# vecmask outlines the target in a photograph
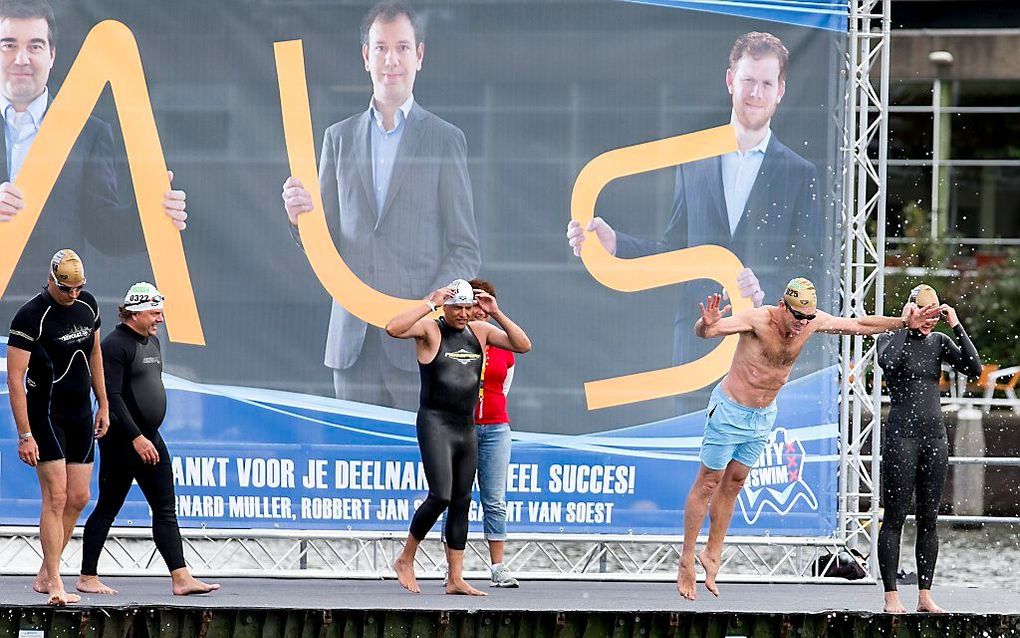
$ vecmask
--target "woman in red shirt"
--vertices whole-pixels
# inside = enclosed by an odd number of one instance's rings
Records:
[[[483,512],[483,526],[485,538],[488,542],[490,553],[491,587],[515,588],[520,585],[503,563],[504,548],[506,537],[506,499],[507,472],[511,453],[511,437],[509,419],[506,408],[506,396],[513,378],[515,359],[512,352],[493,346],[486,346],[479,399],[475,414],[478,449],[477,475]],[[490,281],[475,279],[469,282],[473,289],[485,291],[496,298],[496,292]],[[471,309],[472,320],[487,321],[488,315],[476,305]]]

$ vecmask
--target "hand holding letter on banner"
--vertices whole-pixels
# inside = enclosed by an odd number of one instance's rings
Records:
[[[744,268],[738,273],[737,280],[740,291],[741,297],[747,298],[751,299],[754,307],[760,307],[763,302],[765,294],[761,287],[758,279],[751,268]]]
[[[323,210],[322,199],[317,177],[318,169],[312,143],[311,118],[302,44],[300,40],[274,43],[286,145],[292,173],[303,176],[304,180],[287,181],[285,189],[294,188],[289,194],[297,198],[296,206],[288,212],[292,223],[298,224],[297,216],[307,211],[315,214],[301,216],[300,229],[301,241],[314,272],[329,294],[340,303],[354,316],[372,325],[385,326],[392,317],[418,304],[421,300],[405,299],[381,293],[365,283],[354,273],[337,250],[329,231]],[[304,211],[305,200],[309,209]]]
[[[20,189],[10,182],[3,182],[0,186],[0,222],[7,222],[12,220],[24,207],[23,195]]]
[[[760,283],[753,271],[749,268],[745,267],[737,274],[737,281],[739,288],[741,298],[751,299],[754,308],[760,307],[763,303],[765,294],[761,287]],[[729,294],[724,288],[720,296],[724,300],[729,300]]]
[[[571,212],[579,227],[591,224],[598,195],[609,182],[617,178],[733,152],[738,146],[734,131],[730,125],[608,151],[591,160],[578,175],[572,195]],[[732,252],[717,245],[701,245],[659,254],[623,259],[597,248],[583,252],[580,256],[590,274],[603,285],[619,291],[631,292],[675,284],[695,279],[710,279],[731,290],[740,290],[736,275],[744,270],[744,266]],[[736,348],[736,336],[723,341],[705,356],[678,366],[588,382],[585,387],[588,409],[597,409],[680,394],[706,386],[725,374]],[[737,311],[747,308],[751,303],[743,298],[732,300]]]
[[[164,211],[178,230],[184,230],[186,226],[187,213],[185,209],[186,207],[186,193],[182,190],[171,190],[165,193],[163,204]],[[172,183],[174,176],[173,172],[167,170],[168,181]]]
[[[11,221],[25,206],[22,191],[15,185],[9,182],[3,182],[0,186],[0,222]],[[185,230],[187,217],[186,206],[186,193],[182,190],[170,190],[164,194],[163,206],[165,214],[170,218],[175,227],[179,230]],[[173,171],[167,171],[169,181],[173,181]]]
[[[578,221],[572,219],[567,225],[567,240],[572,249],[575,256],[580,256],[584,241],[586,232],[594,232],[603,248],[611,255],[615,255],[617,242],[615,230],[600,217],[594,217],[583,229]]]
[[[166,166],[136,41],[130,29],[120,22],[107,20],[94,26],[89,32],[57,95],[53,98],[17,178],[18,187],[29,195],[23,210],[10,207],[5,209],[9,223],[0,225],[0,293],[4,293],[55,184],[99,98],[108,85],[111,89],[121,126],[141,224],[154,275],[160,288],[172,302],[167,303],[167,331],[172,342],[206,345],[179,232],[174,232],[184,220],[183,192],[170,190]],[[177,228],[170,229],[162,215],[169,215]],[[12,191],[8,188],[3,199],[12,205]]]
[[[304,213],[311,212],[313,207],[310,193],[304,187],[300,180],[294,176],[290,176],[283,185],[282,196],[287,214],[291,224],[296,226],[298,223],[298,216]]]

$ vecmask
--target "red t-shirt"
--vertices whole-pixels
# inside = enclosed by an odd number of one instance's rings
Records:
[[[480,425],[510,423],[506,408],[506,395],[513,377],[514,356],[512,352],[493,346],[487,346],[483,365],[480,396],[475,415],[475,422]]]

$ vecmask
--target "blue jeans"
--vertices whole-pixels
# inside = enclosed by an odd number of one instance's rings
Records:
[[[478,458],[477,473],[481,501],[483,509],[483,526],[485,539],[491,541],[506,541],[506,525],[507,513],[505,495],[506,491],[508,466],[511,454],[511,431],[508,423],[487,425],[477,425]]]

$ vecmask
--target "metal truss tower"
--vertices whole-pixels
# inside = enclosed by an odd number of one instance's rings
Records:
[[[884,283],[890,46],[890,18],[891,0],[849,0],[849,45],[847,51],[847,79],[842,201],[843,245],[842,309],[844,317],[883,313]],[[877,574],[877,547],[879,475],[881,376],[873,339],[858,336],[843,336],[841,346],[840,365],[843,376],[841,382],[839,515],[842,540],[848,545],[858,547],[870,555],[870,575]]]

